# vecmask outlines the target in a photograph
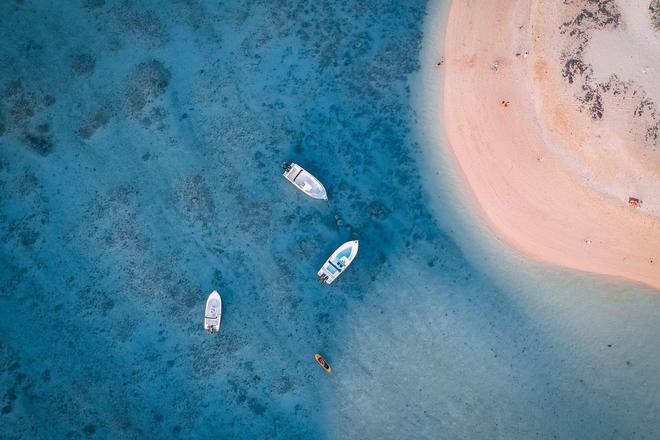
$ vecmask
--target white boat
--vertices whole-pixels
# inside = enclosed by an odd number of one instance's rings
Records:
[[[206,303],[205,315],[204,322],[204,326],[205,330],[211,333],[217,332],[220,327],[222,308],[222,301],[220,296],[217,291],[214,290],[209,296]]]
[[[327,200],[328,199],[326,191],[322,183],[311,174],[297,164],[293,163],[289,164],[284,163],[283,168],[284,171],[283,176],[304,193],[315,199]]]
[[[343,243],[328,259],[318,272],[319,281],[330,285],[351,263],[357,255],[359,245],[357,240],[356,240]]]

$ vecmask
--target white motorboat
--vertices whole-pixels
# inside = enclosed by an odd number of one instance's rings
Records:
[[[293,163],[289,164],[284,163],[283,168],[284,171],[283,176],[304,193],[315,199],[327,200],[328,199],[326,191],[322,183],[311,174],[297,164]]]
[[[343,243],[328,259],[318,272],[319,281],[330,285],[351,263],[357,255],[359,245],[357,240],[356,240]]]
[[[204,329],[210,333],[214,333],[218,331],[220,327],[221,318],[222,310],[222,301],[220,296],[217,291],[214,290],[209,296],[206,303],[205,315],[204,322]]]

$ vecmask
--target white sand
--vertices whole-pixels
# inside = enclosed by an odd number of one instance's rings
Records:
[[[612,74],[638,83],[655,103],[660,103],[660,32],[654,30],[652,25],[647,1],[635,0],[617,0],[622,16],[622,25],[614,31],[594,31],[585,53],[585,61],[593,66],[595,78],[599,81],[606,82]]]
[[[648,19],[641,24],[639,8],[627,1],[619,4],[619,25],[590,25],[579,29],[589,35],[583,49],[575,51],[580,39],[560,31],[561,24],[573,20],[584,5],[536,1],[492,1],[487,4],[461,0],[455,0],[451,7],[445,46],[444,120],[449,142],[487,221],[497,235],[522,252],[548,262],[587,271],[624,277],[660,288],[660,190],[658,145],[656,140],[645,138],[648,128],[657,121],[653,93],[646,93],[654,84],[637,79],[633,73],[654,67],[645,63],[646,55],[625,61],[626,68],[615,69],[601,58],[631,51],[630,45],[643,45],[641,50],[658,51],[660,47],[645,43],[656,37]],[[588,68],[587,75],[575,75],[572,85],[561,75],[565,60],[579,56]],[[585,99],[584,85],[598,92],[601,108],[592,109],[596,99]],[[631,209],[627,204],[628,196],[640,197],[644,202],[641,209]],[[641,116],[631,116],[643,100],[651,102]],[[620,77],[603,89],[602,81],[608,81],[613,72]],[[611,52],[599,48],[602,43],[612,47]]]

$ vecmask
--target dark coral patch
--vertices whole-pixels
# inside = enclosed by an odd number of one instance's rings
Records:
[[[104,6],[105,4],[105,0],[84,0],[83,3],[84,7],[91,9],[96,9]]]
[[[72,71],[78,75],[84,75],[91,74],[95,69],[96,63],[96,59],[93,55],[86,53],[78,53],[71,57],[71,61],[70,62]]]
[[[104,127],[110,120],[110,116],[109,112],[104,109],[101,109],[91,113],[88,117],[83,120],[83,122],[76,132],[82,139],[87,140],[91,138],[98,129]]]
[[[135,116],[139,116],[144,108],[151,102],[165,92],[169,84],[171,77],[170,71],[158,60],[152,60],[152,61],[141,63],[134,68],[129,77],[127,90],[125,94],[125,103],[129,112]]]
[[[650,11],[652,21],[656,30],[660,32],[660,0],[652,0],[650,5],[649,8],[649,13]]]
[[[86,436],[90,437],[94,435],[96,432],[96,428],[94,424],[89,423],[84,426],[83,431],[84,432]]]
[[[55,147],[52,137],[52,135],[48,134],[26,133],[23,138],[24,142],[28,149],[42,156],[47,156],[53,152]]]

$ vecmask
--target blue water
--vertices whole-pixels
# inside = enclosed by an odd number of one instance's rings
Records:
[[[524,284],[508,274],[527,268],[514,257],[503,258],[499,267],[481,256],[468,238],[471,225],[445,187],[431,193],[422,180],[423,147],[411,87],[418,80],[426,1],[123,1],[86,0],[63,2],[16,0],[0,5],[0,439],[151,438],[653,438],[660,429],[660,295],[617,282],[534,266]],[[336,247],[349,239],[360,239],[359,257],[331,287],[316,283],[316,271]],[[328,189],[329,205],[307,198],[281,177],[280,164],[294,160],[313,172]],[[211,336],[202,331],[203,304],[213,288],[224,298],[221,333]],[[334,370],[328,375],[313,360],[320,351]]]

